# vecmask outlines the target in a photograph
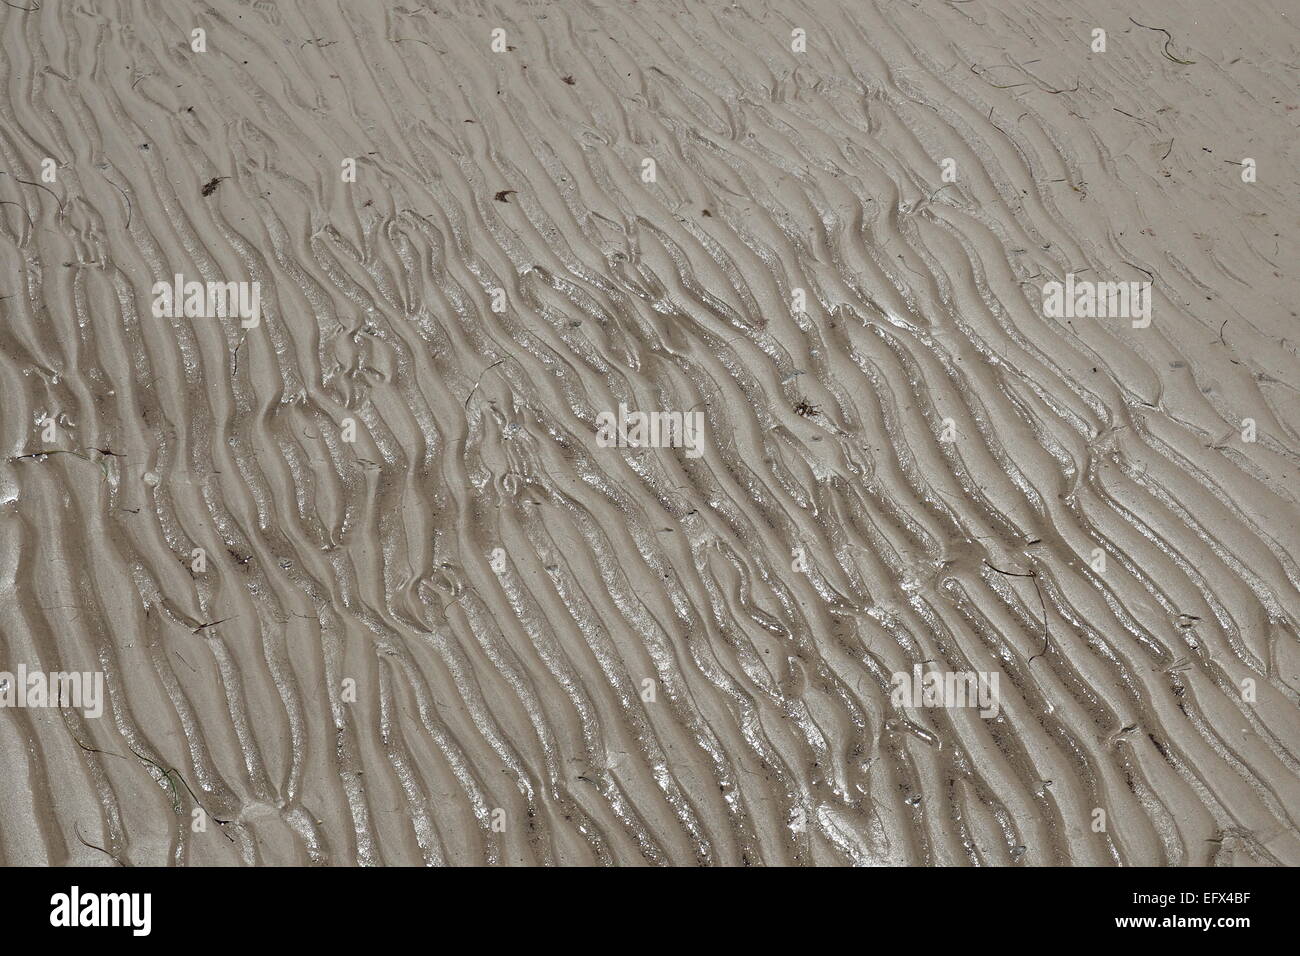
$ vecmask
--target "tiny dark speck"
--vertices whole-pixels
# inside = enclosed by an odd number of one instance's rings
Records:
[[[497,192],[494,197],[497,202],[508,203],[509,201],[509,195],[516,193],[516,190],[506,189]]]
[[[575,85],[577,80],[571,75],[567,75],[562,78],[563,82],[569,85]]]

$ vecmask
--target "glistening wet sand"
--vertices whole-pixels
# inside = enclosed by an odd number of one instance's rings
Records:
[[[9,864],[1295,864],[1299,862],[1300,442],[1297,24],[1289,3],[1015,1],[667,3],[76,2],[16,0],[0,9],[0,669],[102,671],[106,711],[0,707],[0,861]],[[914,667],[999,674],[999,714],[895,704],[889,681]],[[1151,282],[1151,319],[1045,317],[1042,288],[1070,273],[1088,282]],[[598,444],[597,416],[620,408],[703,413],[703,453]],[[154,282],[260,282],[261,319],[154,316]]]

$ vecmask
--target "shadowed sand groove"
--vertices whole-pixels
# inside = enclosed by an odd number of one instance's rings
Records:
[[[1299,863],[1300,382],[1297,261],[1300,34],[1288,4],[971,2],[612,3],[46,2],[37,10],[0,9],[0,667],[104,672],[104,716],[69,708],[0,708],[0,861],[11,864],[1112,864]],[[1069,274],[1099,281],[1152,281],[1152,323],[1043,317],[1042,286]],[[174,277],[261,283],[261,320],[154,317],[152,284]],[[999,713],[896,705],[889,679],[914,667],[1000,674]],[[703,412],[704,450],[601,447],[596,416],[619,408]]]

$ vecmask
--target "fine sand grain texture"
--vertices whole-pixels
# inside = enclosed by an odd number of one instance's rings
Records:
[[[0,628],[0,818],[0,863],[19,864],[1295,865],[1300,862],[1300,318],[1300,34],[1294,2],[954,0],[407,2],[388,0],[12,0],[0,8]],[[16,705],[18,668],[103,675],[102,707]],[[183,281],[257,285],[257,315],[185,314],[153,287]],[[1127,315],[1045,307],[1045,288],[1138,282]],[[992,680],[996,706],[899,696],[921,672]],[[601,427],[620,408],[679,416],[655,446]]]

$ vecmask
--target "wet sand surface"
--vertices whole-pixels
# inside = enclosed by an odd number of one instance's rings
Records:
[[[0,861],[7,864],[1293,865],[1299,862],[1300,336],[1299,37],[1293,4],[1196,2],[891,2],[676,3],[76,2],[17,0],[0,10],[0,668],[103,673],[103,716],[73,707],[0,707]],[[1151,320],[1044,315],[1045,283],[1151,281]],[[185,280],[260,283],[260,318],[155,315],[153,284]],[[701,447],[605,447],[597,417],[620,408],[703,414]],[[998,714],[895,700],[891,678],[923,670],[998,674]]]

